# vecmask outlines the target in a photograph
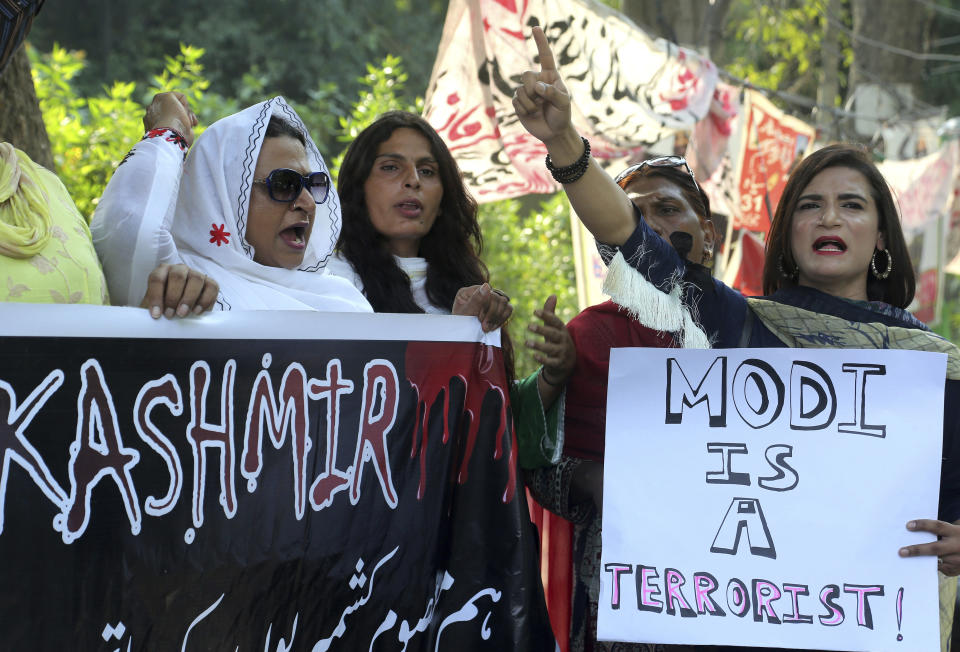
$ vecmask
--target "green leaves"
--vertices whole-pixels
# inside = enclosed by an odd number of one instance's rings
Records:
[[[828,19],[826,0],[773,0],[762,2],[755,0],[740,0],[731,7],[728,21],[736,38],[726,42],[725,61],[720,62],[729,72],[760,87],[787,91],[815,98],[820,79],[818,73],[823,61],[824,35]],[[852,62],[853,53],[846,35],[841,33],[841,56],[845,71]],[[835,20],[847,20],[846,15],[830,17]],[[841,82],[845,81],[845,74],[841,71]],[[838,96],[833,102],[841,101]]]
[[[565,322],[577,314],[578,308],[571,233],[569,204],[563,194],[481,204],[480,219],[484,240],[483,259],[488,267],[492,286],[510,295],[514,310],[508,329],[514,342],[517,378],[523,378],[540,366],[523,344],[531,335],[526,328],[534,320],[533,311],[541,308],[550,293],[558,296],[557,313]]]
[[[358,97],[349,113],[339,118],[339,134],[337,138],[344,150],[332,160],[331,167],[334,177],[338,175],[341,162],[347,145],[380,115],[390,110],[404,110],[419,113],[423,106],[423,99],[417,96],[412,103],[405,99],[404,92],[408,77],[399,57],[387,55],[378,66],[370,63],[366,67],[366,74],[358,79],[360,86]]]
[[[135,84],[118,82],[107,88],[99,96],[88,98],[76,96],[70,81],[84,68],[83,56],[55,46],[51,54],[39,55],[31,49],[30,53],[35,85],[52,148],[57,173],[69,191],[82,215],[89,220],[104,186],[121,158],[139,138],[142,133],[141,117],[144,109],[133,98]]]
[[[137,83],[116,81],[97,95],[85,97],[77,93],[72,82],[85,66],[85,55],[55,46],[50,53],[40,54],[31,49],[30,54],[35,86],[53,151],[56,172],[69,191],[80,212],[89,221],[105,186],[117,165],[143,134],[142,118],[146,105],[158,91],[178,90],[186,94],[195,110],[202,117],[214,114],[217,118],[224,114],[223,101],[203,93],[210,84],[203,75],[203,66],[199,63],[203,49],[182,45],[180,54],[175,57],[167,57],[163,72],[151,78],[151,85],[144,90],[137,101]]]
[[[204,92],[209,88],[210,83],[203,75],[203,65],[199,62],[206,50],[180,43],[180,53],[174,57],[166,56],[164,70],[158,75],[152,76],[149,92],[145,94],[143,100],[144,104],[148,104],[156,93],[172,91],[178,91],[184,93],[195,112],[204,106]]]

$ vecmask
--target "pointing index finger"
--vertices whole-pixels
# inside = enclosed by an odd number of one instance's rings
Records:
[[[553,314],[556,312],[557,299],[556,295],[550,295],[546,300],[544,304],[544,311]]]
[[[553,54],[543,30],[540,26],[534,26],[532,32],[537,46],[541,69],[541,72],[556,71],[556,66]]]

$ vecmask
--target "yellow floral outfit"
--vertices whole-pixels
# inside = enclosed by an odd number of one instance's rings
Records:
[[[51,172],[33,162],[26,154],[7,143],[0,143],[0,302],[108,304],[106,282],[93,246],[87,221],[79,212],[61,181]]]

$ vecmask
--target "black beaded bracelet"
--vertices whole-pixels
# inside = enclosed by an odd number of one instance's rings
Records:
[[[546,384],[553,387],[557,387],[563,385],[564,381],[553,382],[546,377],[545,369],[542,365],[539,370],[539,376],[543,379]]]
[[[581,136],[584,146],[584,152],[575,162],[570,165],[557,168],[553,163],[549,155],[546,156],[545,163],[548,170],[557,182],[565,185],[570,184],[580,179],[588,169],[591,152],[591,147],[589,141],[585,138]]]

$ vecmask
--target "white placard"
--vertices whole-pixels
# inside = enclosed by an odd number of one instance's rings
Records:
[[[937,518],[946,356],[936,353],[884,350],[741,349],[737,350],[613,349],[610,367],[604,484],[603,540],[598,635],[601,640],[699,644],[726,644],[846,650],[939,650],[936,557],[899,558],[899,547],[931,540],[931,535],[906,531],[905,524],[914,518]]]

